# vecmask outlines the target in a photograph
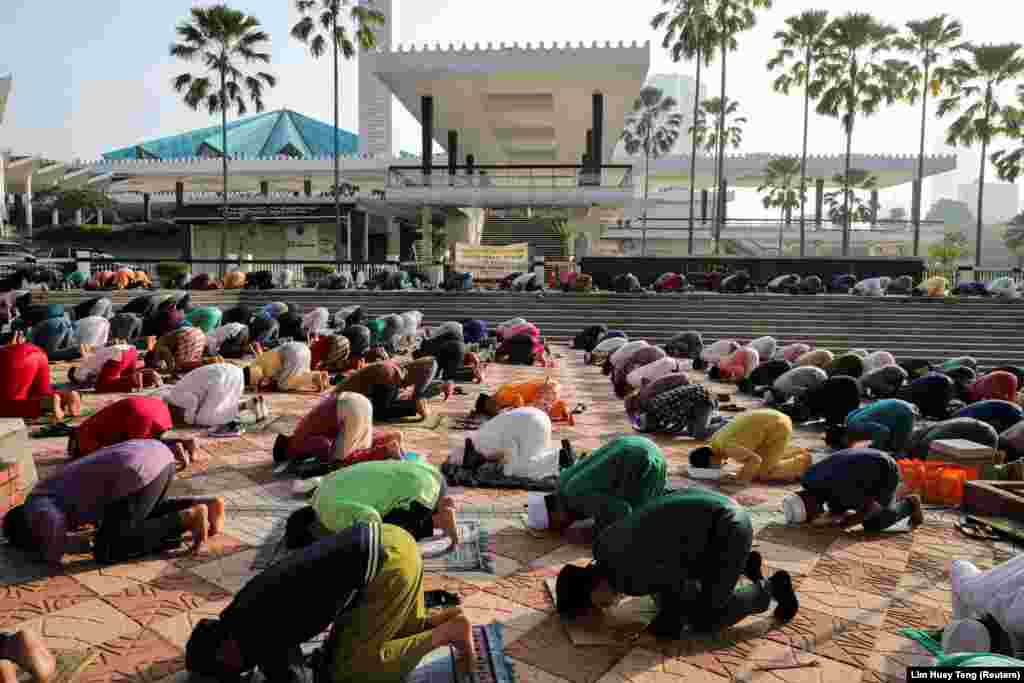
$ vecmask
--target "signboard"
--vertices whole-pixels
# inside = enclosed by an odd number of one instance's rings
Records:
[[[475,280],[490,281],[499,280],[512,273],[529,271],[529,243],[524,243],[502,246],[471,245],[464,243],[457,243],[454,248],[454,269],[459,272],[469,272]]]
[[[326,223],[335,221],[335,207],[333,203],[267,203],[265,204],[241,204],[229,205],[226,209],[220,204],[197,204],[187,205],[175,212],[175,223],[197,224],[223,222],[226,211],[228,222],[247,223]],[[350,213],[354,205],[350,203],[341,203],[342,217]]]

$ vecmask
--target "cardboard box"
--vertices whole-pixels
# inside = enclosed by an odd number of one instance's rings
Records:
[[[952,439],[948,440],[937,440],[930,443],[930,456],[936,456],[944,460],[955,462],[970,461],[974,463],[978,461],[986,461],[986,464],[991,464],[996,454],[995,448],[962,439]]]

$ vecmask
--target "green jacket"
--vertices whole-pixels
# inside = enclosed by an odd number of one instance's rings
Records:
[[[192,310],[186,317],[186,320],[194,327],[201,329],[204,333],[209,334],[215,329],[221,325],[223,314],[219,308],[213,307],[200,307]]]
[[[753,529],[748,512],[734,500],[717,492],[698,488],[690,488],[656,498],[598,535],[593,548],[594,560],[603,569],[615,591],[632,596],[653,595],[666,597],[669,602],[682,603],[692,581],[700,582],[699,606],[710,615],[723,610],[744,570],[753,540]]]
[[[957,653],[949,655],[945,655],[938,658],[933,666],[940,668],[988,667],[1024,668],[1024,661],[1009,657],[990,653]]]
[[[597,531],[599,531],[629,516],[633,510],[663,493],[666,485],[666,462],[660,448],[649,439],[639,436],[618,437],[568,468],[562,470],[557,493],[565,507],[575,516],[582,519],[594,518]]]
[[[377,523],[394,510],[407,509],[414,501],[431,510],[435,508],[442,490],[442,476],[436,467],[419,461],[403,461],[387,460],[363,462],[339,470],[324,478],[318,488],[313,501],[313,507],[321,524],[331,532],[340,532],[358,522]]]

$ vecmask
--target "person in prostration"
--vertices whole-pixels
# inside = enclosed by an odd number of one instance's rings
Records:
[[[327,332],[310,337],[309,343],[311,354],[311,369],[315,371],[325,371],[331,373],[337,373],[342,372],[347,368],[350,355],[350,342],[344,335]]]
[[[858,380],[863,394],[869,398],[880,399],[890,398],[895,395],[908,379],[908,373],[898,365],[888,365],[864,373]]]
[[[584,363],[590,365],[604,366],[607,362],[612,354],[630,342],[627,337],[607,337],[601,341],[589,352],[584,353]]]
[[[458,609],[450,609],[428,616],[425,606],[422,559],[416,542],[409,533],[395,525],[359,522],[293,554],[249,580],[217,618],[204,618],[195,627],[185,647],[185,665],[188,672],[224,682],[243,680],[243,675],[257,668],[270,683],[308,681],[301,645],[331,629],[316,679],[334,683],[401,682],[430,651],[452,645],[471,663],[475,656],[471,621]],[[267,615],[274,615],[273,628],[268,628]]]
[[[91,545],[94,558],[102,564],[112,564],[181,546],[183,534],[190,533],[193,553],[198,553],[209,537],[222,532],[225,518],[225,504],[222,498],[198,498],[168,499],[167,494],[176,470],[174,454],[164,443],[154,440],[131,440],[100,449],[63,467],[57,474],[37,484],[24,503],[9,510],[3,521],[4,535],[14,547],[39,554],[46,561],[58,565],[65,553],[88,552],[87,538],[68,534],[87,524],[98,525]]]
[[[46,415],[56,422],[63,420],[65,415],[79,416],[81,412],[81,397],[76,391],[56,391],[51,385],[49,363],[45,352],[37,346],[27,343],[21,332],[15,334],[11,343],[0,347],[0,376],[3,380],[0,384],[0,417],[17,418],[32,420]]]
[[[920,496],[913,494],[897,501],[897,494],[901,484],[901,474],[895,460],[889,455],[878,450],[867,448],[853,448],[836,452],[824,460],[810,467],[801,479],[802,490],[786,496],[782,501],[787,524],[798,524],[809,522],[814,525],[847,528],[862,524],[865,531],[877,533],[909,517],[911,527],[923,525],[924,519]]]
[[[196,426],[215,427],[238,422],[240,411],[250,410],[258,420],[264,420],[269,414],[268,404],[263,396],[243,397],[246,384],[244,369],[223,362],[206,365],[189,372],[172,385],[165,386],[158,395],[167,402],[173,423],[178,426]]]
[[[528,506],[527,525],[534,529],[550,529],[560,533],[578,521],[594,519],[594,532],[598,533],[628,516],[665,492],[667,465],[661,449],[646,437],[621,435],[560,472],[558,489],[554,493],[533,497]]]
[[[196,449],[195,439],[162,440],[162,436],[174,426],[168,404],[159,398],[148,396],[131,396],[107,405],[73,430],[68,440],[68,456],[73,460],[87,456],[102,448],[135,439],[150,439],[161,440],[173,450],[178,461],[187,467],[195,455]]]
[[[312,358],[309,346],[301,342],[292,341],[284,343],[272,350],[260,352],[256,349],[257,354],[252,362],[247,368],[247,386],[262,388],[274,387],[278,391],[311,391],[322,392],[330,386],[328,373],[321,371],[311,371]]]
[[[206,356],[214,357],[219,356],[224,358],[241,359],[250,349],[249,326],[242,323],[230,322],[219,326],[206,336]]]
[[[373,435],[373,408],[369,399],[361,394],[350,392],[330,392],[320,397],[319,401],[300,421],[291,435],[278,435],[273,446],[273,459],[275,463],[314,458],[338,467],[371,460],[401,459],[403,451],[401,432],[389,432]]]
[[[953,415],[952,418],[973,418],[991,425],[996,431],[1001,433],[1012,427],[1024,419],[1024,410],[1016,403],[1000,400],[983,400],[967,406]]]
[[[565,421],[575,426],[575,418],[565,401],[560,398],[561,384],[548,377],[520,382],[502,384],[495,392],[493,396],[480,392],[474,408],[475,413],[493,417],[504,410],[530,406],[538,408],[548,414],[552,421]]]
[[[883,399],[866,405],[851,412],[847,415],[844,425],[837,425],[830,427],[826,434],[825,440],[828,445],[837,448],[848,448],[865,441],[870,442],[871,448],[895,454],[904,452],[913,429],[917,411],[913,404],[899,399]]]
[[[773,409],[757,409],[738,415],[721,429],[716,432],[708,445],[690,452],[690,464],[699,468],[719,467],[726,461],[735,461],[742,465],[740,472],[734,477],[739,483],[749,483],[755,480],[763,481],[789,482],[798,480],[812,463],[811,454],[804,449],[792,447],[790,443],[793,433],[792,420],[786,415]],[[722,480],[734,478],[726,475]]]
[[[45,351],[50,362],[72,361],[77,360],[82,356],[81,345],[76,341],[74,324],[64,316],[56,318],[49,318],[41,321],[32,326],[28,333],[28,340],[32,343]]]
[[[223,313],[218,307],[212,306],[204,306],[192,309],[186,316],[186,321],[193,327],[199,328],[203,333],[207,335],[211,333],[220,326],[223,318]]]
[[[1018,657],[1024,656],[1024,560],[1024,555],[1017,556],[990,569],[978,568],[971,560],[955,559],[950,568],[953,621],[943,629],[942,643],[945,653],[994,653]]]
[[[359,522],[373,522],[396,525],[408,531],[417,541],[433,537],[435,528],[442,530],[455,546],[459,543],[455,500],[447,494],[446,479],[437,468],[418,459],[365,462],[358,463],[325,476],[318,486],[311,506],[299,509],[289,517],[286,529],[286,541],[290,547],[303,547],[327,535],[345,530]]]
[[[556,476],[559,471],[559,450],[550,446],[552,427],[551,421],[546,413],[535,407],[524,407],[508,410],[487,421],[478,431],[468,433],[462,454],[453,453],[449,460],[454,464],[473,469],[486,462],[501,463],[505,476],[538,479]]]
[[[115,344],[97,349],[83,347],[84,354],[79,365],[70,368],[68,375],[70,381],[83,386],[93,386],[97,393],[125,393],[162,385],[162,379],[153,369],[143,369],[139,367],[137,348],[127,344]]]
[[[1018,379],[1016,375],[1006,371],[993,371],[982,376],[967,386],[964,393],[966,401],[970,403],[992,399],[1006,401],[1015,401],[1018,390]]]
[[[929,420],[944,420],[951,414],[950,406],[956,395],[956,386],[953,380],[946,375],[938,372],[929,373],[905,385],[898,390],[895,397],[913,404],[918,407],[922,417]]]
[[[585,567],[569,564],[562,568],[556,581],[556,606],[559,612],[570,619],[617,604],[623,596],[653,596],[659,612],[649,628],[658,637],[679,639],[685,626],[699,633],[713,633],[733,625],[751,615],[767,611],[773,599],[778,603],[773,616],[785,623],[795,618],[799,605],[789,573],[781,570],[765,580],[760,553],[751,550],[754,533],[749,513],[734,500],[711,490],[689,489],[655,498],[598,535],[593,547],[594,562]],[[740,576],[746,576],[752,583],[738,587]]]
[[[160,337],[154,349],[146,355],[146,364],[148,368],[155,369],[165,374],[183,374],[209,363],[223,363],[223,357],[204,357],[207,342],[205,333],[198,327],[187,326],[179,328]]]
[[[641,391],[636,404],[627,399],[626,408],[635,429],[641,432],[650,433],[683,434],[697,440],[705,440],[713,433],[712,424],[718,409],[718,404],[704,385],[681,383],[666,390],[655,393],[645,400]]]

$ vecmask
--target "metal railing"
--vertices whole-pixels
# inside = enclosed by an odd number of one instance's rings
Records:
[[[506,189],[551,188],[572,189],[583,187],[621,188],[628,189],[633,185],[632,166],[627,164],[603,165],[596,171],[584,166],[551,164],[523,166],[513,165],[456,166],[454,175],[447,166],[432,166],[430,174],[424,174],[422,166],[392,166],[388,168],[387,188],[455,187],[460,188],[470,187]]]

